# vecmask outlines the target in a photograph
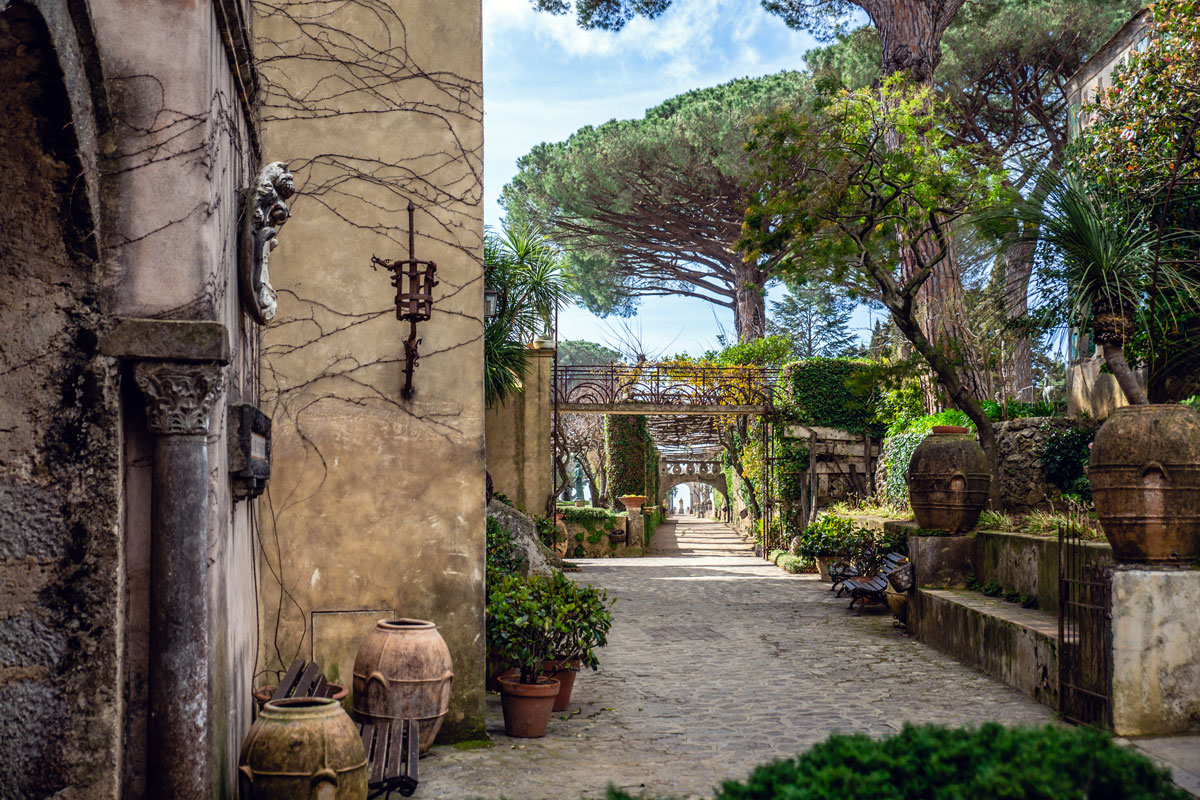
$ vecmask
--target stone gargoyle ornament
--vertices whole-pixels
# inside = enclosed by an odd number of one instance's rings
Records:
[[[239,263],[239,283],[243,305],[247,313],[260,324],[268,324],[277,313],[277,293],[270,284],[269,267],[270,252],[279,244],[275,236],[291,214],[286,201],[295,194],[294,177],[284,162],[270,162],[260,171],[253,186],[245,191],[241,222]]]

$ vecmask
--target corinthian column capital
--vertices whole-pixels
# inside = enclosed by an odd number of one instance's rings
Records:
[[[145,397],[148,423],[151,432],[156,435],[203,435],[208,433],[212,406],[223,385],[223,370],[220,364],[213,362],[200,362],[194,363],[165,361],[161,362],[142,362],[134,365],[135,381]]]

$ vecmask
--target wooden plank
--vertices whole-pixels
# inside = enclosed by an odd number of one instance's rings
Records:
[[[293,696],[298,697],[305,697],[312,696],[312,689],[320,672],[319,667],[315,662],[310,662],[304,670],[296,686]]]
[[[317,678],[310,692],[310,696],[317,698],[325,698],[329,696],[327,681],[326,677],[322,674],[318,674]]]
[[[360,723],[359,727],[365,753],[369,764],[371,763],[371,758],[374,740],[375,727],[373,723]]]
[[[374,749],[374,758],[370,759],[368,767],[369,771],[368,784],[378,784],[384,781],[384,769],[386,764],[387,748],[387,735],[390,727],[384,723],[375,723],[373,727],[375,736]]]
[[[301,659],[297,659],[291,665],[280,682],[271,698],[272,701],[284,699],[288,697],[306,663]]]
[[[387,779],[399,777],[403,774],[403,769],[406,765],[403,750],[405,735],[406,719],[395,718],[390,721],[389,728],[389,739],[387,751],[387,763],[384,774]]]
[[[407,745],[407,764],[406,775],[412,782],[412,784],[415,788],[418,777],[419,739],[419,725],[417,719],[409,719],[405,721],[407,729],[406,733]]]

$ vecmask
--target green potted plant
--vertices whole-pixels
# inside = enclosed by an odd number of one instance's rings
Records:
[[[822,582],[831,582],[829,566],[837,561],[852,559],[861,552],[870,533],[856,529],[853,520],[829,515],[822,515],[801,535],[797,550],[798,555],[813,558],[816,562]]]
[[[561,683],[552,711],[564,711],[569,703],[576,675],[581,667],[598,668],[598,661],[595,650],[605,645],[612,620],[607,592],[591,586],[581,586],[557,573],[551,578],[547,579],[544,588],[547,594],[547,605],[556,615],[553,626],[554,632],[553,659],[544,665],[546,672]]]
[[[512,737],[533,738],[544,736],[560,685],[558,681],[544,675],[546,663],[552,660],[562,631],[557,629],[562,624],[562,609],[548,604],[547,578],[536,576],[525,578],[518,575],[508,575],[497,581],[490,589],[486,613],[486,627],[489,646],[501,661],[514,666],[515,670],[498,676],[506,733]]]

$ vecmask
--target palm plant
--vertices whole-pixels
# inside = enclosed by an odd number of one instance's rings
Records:
[[[498,233],[489,231],[484,242],[485,282],[487,289],[497,292],[499,301],[497,316],[486,323],[484,333],[485,402],[490,407],[498,405],[523,388],[523,377],[528,360],[526,343],[550,331],[554,311],[568,301],[569,280],[561,253],[537,228],[526,224],[505,222]]]
[[[1200,305],[1200,284],[1177,269],[1171,261],[1158,257],[1165,247],[1169,251],[1194,235],[1188,231],[1162,235],[1151,227],[1145,211],[1069,174],[1044,176],[1044,195],[1017,206],[1015,215],[1028,233],[1023,239],[1041,247],[1040,291],[1031,317],[1049,323],[1066,324],[1074,330],[1089,330],[1107,365],[1131,404],[1147,404],[1146,395],[1124,355],[1125,345],[1130,341],[1153,293],[1172,290]]]

